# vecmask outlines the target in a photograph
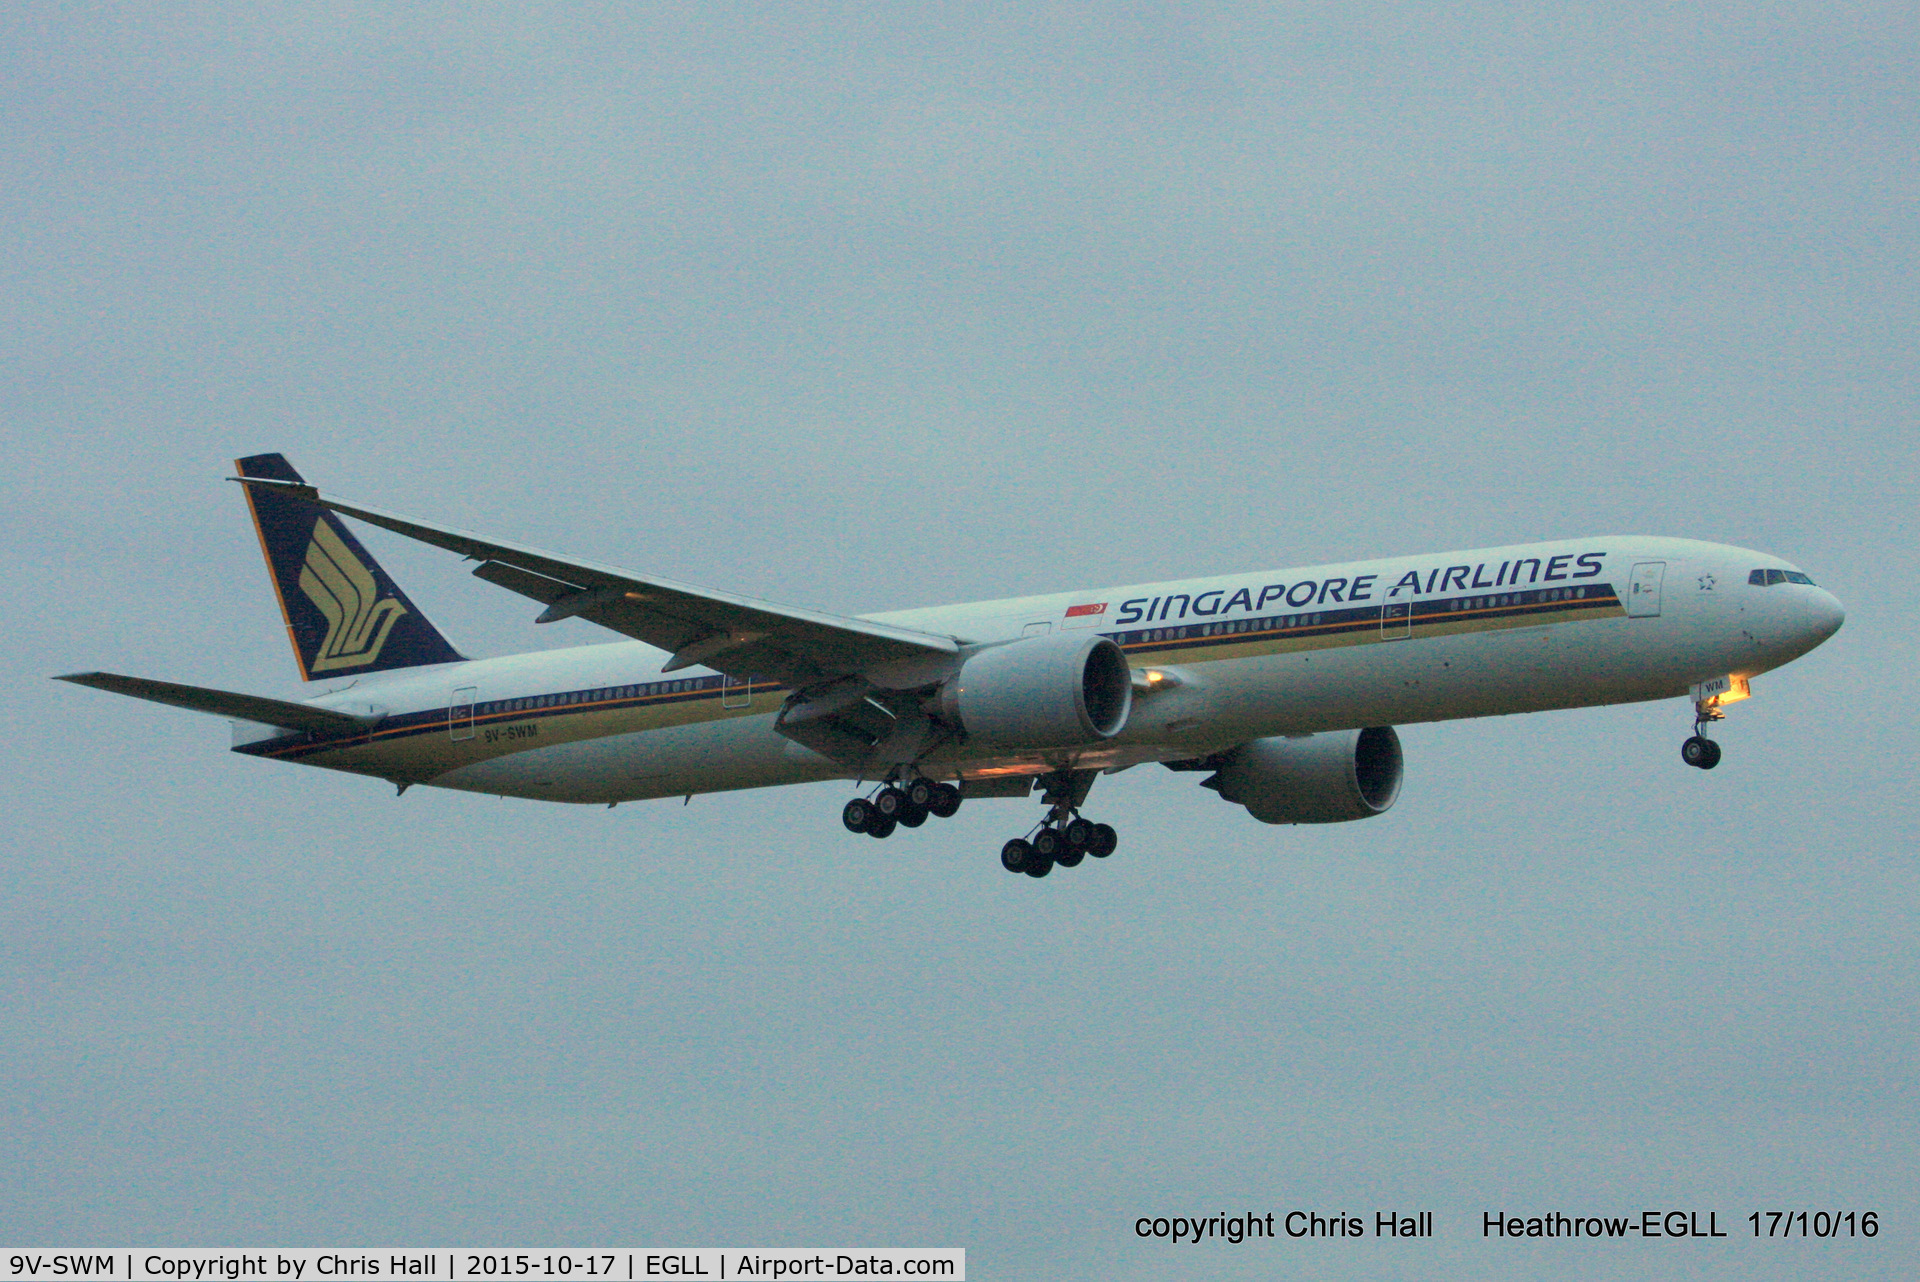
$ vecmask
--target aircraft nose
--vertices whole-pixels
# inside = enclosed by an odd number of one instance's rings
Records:
[[[1843,624],[1846,612],[1842,604],[1830,593],[1822,589],[1816,589],[1807,596],[1807,623],[1817,645],[1835,634]]]

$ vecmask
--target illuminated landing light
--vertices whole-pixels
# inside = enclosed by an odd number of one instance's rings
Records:
[[[1726,705],[1744,700],[1751,697],[1749,682],[1745,676],[1725,676],[1694,685],[1690,691],[1697,710],[1706,718],[1719,720],[1718,710]]]
[[[1176,673],[1164,669],[1151,668],[1134,671],[1132,679],[1135,689],[1143,693],[1149,693],[1176,688],[1184,684],[1180,676]]]

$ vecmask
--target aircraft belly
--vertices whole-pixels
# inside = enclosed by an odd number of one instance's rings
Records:
[[[606,803],[817,781],[842,775],[845,769],[814,753],[790,751],[795,746],[772,732],[769,717],[752,717],[692,724],[548,745],[461,767],[433,779],[433,786],[576,803]]]

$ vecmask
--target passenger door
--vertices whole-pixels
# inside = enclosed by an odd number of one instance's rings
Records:
[[[450,740],[458,742],[473,739],[475,734],[474,709],[477,686],[465,686],[454,689],[451,693],[448,710],[448,724]]]
[[[1661,612],[1661,594],[1665,562],[1645,562],[1634,565],[1631,576],[1627,608],[1628,617],[1658,617]]]

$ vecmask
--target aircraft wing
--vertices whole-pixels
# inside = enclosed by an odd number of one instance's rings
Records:
[[[371,720],[307,704],[108,673],[95,672],[64,675],[54,679],[168,705],[258,724],[325,734],[339,734],[366,730]]]
[[[959,647],[952,637],[709,590],[495,540],[335,499],[297,482],[242,477],[239,483],[288,494],[479,562],[474,575],[545,604],[537,623],[577,616],[672,653],[666,672],[699,664],[734,676],[772,677],[799,688],[885,664],[953,654]]]

